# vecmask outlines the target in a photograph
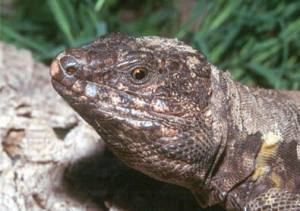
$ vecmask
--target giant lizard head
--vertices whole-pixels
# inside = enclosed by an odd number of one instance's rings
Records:
[[[113,34],[98,39],[90,44],[78,48],[68,49],[57,56],[51,67],[52,84],[56,90],[89,124],[93,126],[115,154],[122,160],[130,166],[160,180],[174,183],[188,187],[203,182],[209,172],[219,146],[212,141],[211,126],[212,122],[209,107],[211,92],[210,88],[211,66],[202,55],[192,48],[177,40],[157,37],[134,38],[119,34]]]

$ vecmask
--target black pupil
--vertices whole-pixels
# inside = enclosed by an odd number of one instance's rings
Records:
[[[140,80],[141,80],[145,78],[146,76],[146,72],[147,74],[146,70],[142,69],[135,69],[134,71],[133,69],[132,76],[135,78],[133,79]]]

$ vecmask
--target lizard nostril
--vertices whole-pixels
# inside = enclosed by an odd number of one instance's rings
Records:
[[[78,70],[79,66],[78,62],[73,57],[69,56],[65,56],[60,59],[60,63],[63,70],[67,75],[71,76],[75,74]]]
[[[74,75],[72,74],[76,73],[77,69],[75,67],[71,66],[70,66],[65,69],[66,73],[70,74],[68,75]]]

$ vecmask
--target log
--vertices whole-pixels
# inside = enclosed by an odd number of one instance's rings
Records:
[[[34,61],[30,52],[25,50],[21,50],[0,42],[0,141],[0,211],[10,210],[14,211],[29,210],[86,210],[102,210],[88,198],[76,200],[67,193],[64,183],[64,174],[66,169],[75,162],[103,149],[103,143],[97,134],[76,115],[52,89],[48,74],[48,67],[40,63]]]

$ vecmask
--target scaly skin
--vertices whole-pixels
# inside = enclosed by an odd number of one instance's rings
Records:
[[[300,92],[279,91],[249,88],[233,81],[228,73],[220,72],[197,51],[177,40],[155,37],[134,38],[119,34],[113,34],[99,39],[90,44],[79,48],[69,49],[57,56],[51,67],[52,82],[55,89],[100,135],[114,153],[129,166],[159,180],[183,186],[191,190],[202,207],[220,204],[229,210],[300,210]]]

